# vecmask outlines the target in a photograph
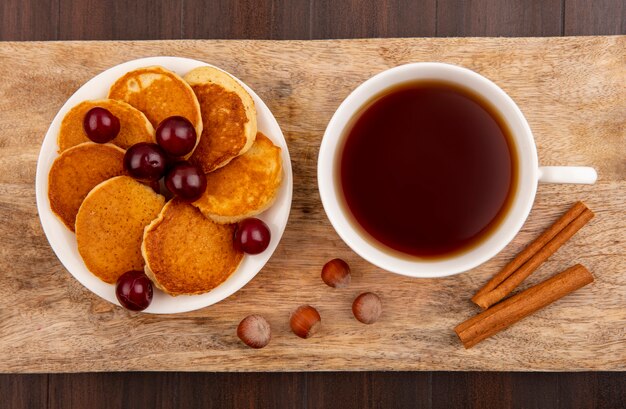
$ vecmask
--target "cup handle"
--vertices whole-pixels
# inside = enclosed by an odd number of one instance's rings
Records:
[[[582,184],[594,184],[597,179],[597,173],[595,169],[590,167],[578,167],[556,166],[543,166],[539,168],[539,182],[544,183],[559,183]]]

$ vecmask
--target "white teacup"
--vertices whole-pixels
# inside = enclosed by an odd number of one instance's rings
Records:
[[[321,144],[318,160],[318,184],[323,205],[330,221],[341,238],[359,255],[378,267],[396,273],[413,277],[441,277],[460,273],[476,267],[499,253],[517,234],[526,220],[534,202],[538,182],[593,184],[597,177],[596,170],[588,167],[539,167],[535,143],[530,127],[517,105],[502,89],[486,78],[468,69],[444,63],[413,63],[392,68],[376,75],[358,86],[341,104],[329,122]],[[352,224],[357,222],[345,213],[351,211],[341,205],[337,195],[341,194],[337,176],[340,151],[346,126],[367,101],[392,86],[418,80],[441,80],[467,88],[480,95],[496,107],[508,125],[515,143],[518,159],[518,181],[512,204],[504,219],[494,231],[479,244],[464,252],[439,259],[421,259],[409,256],[401,257],[392,251],[385,252],[385,245],[376,246],[370,238],[363,237],[362,230]]]

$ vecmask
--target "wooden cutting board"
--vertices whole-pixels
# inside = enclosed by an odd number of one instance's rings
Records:
[[[383,39],[327,41],[193,41],[0,43],[0,372],[163,370],[204,371],[389,370],[626,370],[626,36],[565,38]],[[170,316],[133,314],[102,300],[84,288],[61,266],[45,238],[36,212],[34,182],[37,156],[43,137],[55,113],[76,89],[101,70],[130,59],[159,55],[175,55],[203,60],[230,71],[255,89],[274,113],[287,138],[294,168],[294,197],[290,220],[280,246],[266,267],[244,289],[219,304],[195,312]],[[316,186],[316,159],[324,129],[337,106],[360,82],[387,68],[414,61],[443,61],[468,67],[495,81],[519,104],[535,134],[541,165],[592,165],[598,170],[599,180],[594,186],[540,185],[533,210],[521,233],[500,255],[473,271],[443,279],[410,279],[382,271],[359,258],[339,238],[325,217]],[[596,282],[561,300],[472,349],[465,351],[453,333],[453,326],[478,312],[469,300],[474,291],[579,198],[597,213],[595,218],[523,284],[525,288],[579,261],[595,274]],[[238,322],[249,313],[263,314],[274,328],[270,346],[258,351],[242,346],[235,333]],[[313,339],[301,340],[288,331],[288,312],[306,302],[319,308],[324,328]],[[355,296],[365,290],[378,292],[385,306],[381,321],[369,327],[353,319],[350,306]],[[332,290],[320,281],[320,267],[334,256],[346,259],[353,267],[353,283],[345,290]]]

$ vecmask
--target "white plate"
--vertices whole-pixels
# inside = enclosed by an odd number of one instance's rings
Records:
[[[53,250],[66,269],[81,283],[90,290],[109,302],[119,305],[115,295],[114,285],[105,283],[89,272],[78,253],[75,236],[51,211],[48,196],[48,174],[53,162],[58,156],[57,137],[62,119],[72,107],[85,100],[99,99],[107,97],[109,87],[120,77],[127,72],[137,68],[154,65],[160,65],[177,73],[182,76],[191,70],[200,66],[210,66],[210,64],[191,59],[175,57],[152,57],[134,60],[113,67],[99,74],[86,83],[71,96],[56,115],[44,139],[38,160],[36,178],[36,188],[37,206],[43,229]],[[258,128],[282,149],[284,175],[283,182],[276,201],[273,206],[258,217],[268,224],[272,235],[269,247],[259,255],[245,255],[241,265],[224,283],[207,293],[199,295],[172,297],[156,289],[152,303],[144,312],[159,314],[179,313],[199,309],[221,301],[236,292],[251,280],[264,266],[275,250],[285,229],[290,211],[292,196],[292,169],[287,145],[279,125],[270,110],[254,91],[241,81],[240,82],[253,98],[256,105]]]

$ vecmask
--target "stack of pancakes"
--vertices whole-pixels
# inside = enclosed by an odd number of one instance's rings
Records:
[[[236,270],[243,258],[243,253],[232,245],[237,222],[265,211],[276,198],[282,179],[281,150],[257,129],[256,110],[252,98],[232,76],[212,67],[202,67],[192,70],[183,78],[162,67],[145,67],[127,73],[112,85],[107,99],[82,102],[70,110],[63,119],[58,139],[59,155],[49,172],[49,197],[51,209],[70,230],[75,231],[79,251],[88,269],[103,281],[114,284],[125,271],[143,269],[156,286],[171,295],[198,294],[209,291],[223,282]],[[207,178],[207,189],[201,198],[192,204],[175,198],[166,203],[165,197],[149,186],[128,176],[123,165],[124,150],[139,142],[155,142],[155,129],[162,120],[175,115],[186,117],[195,127],[198,135],[196,147],[187,158],[205,171]],[[120,132],[109,144],[97,144],[89,141],[82,124],[86,113],[95,106],[106,108],[120,120]]]

